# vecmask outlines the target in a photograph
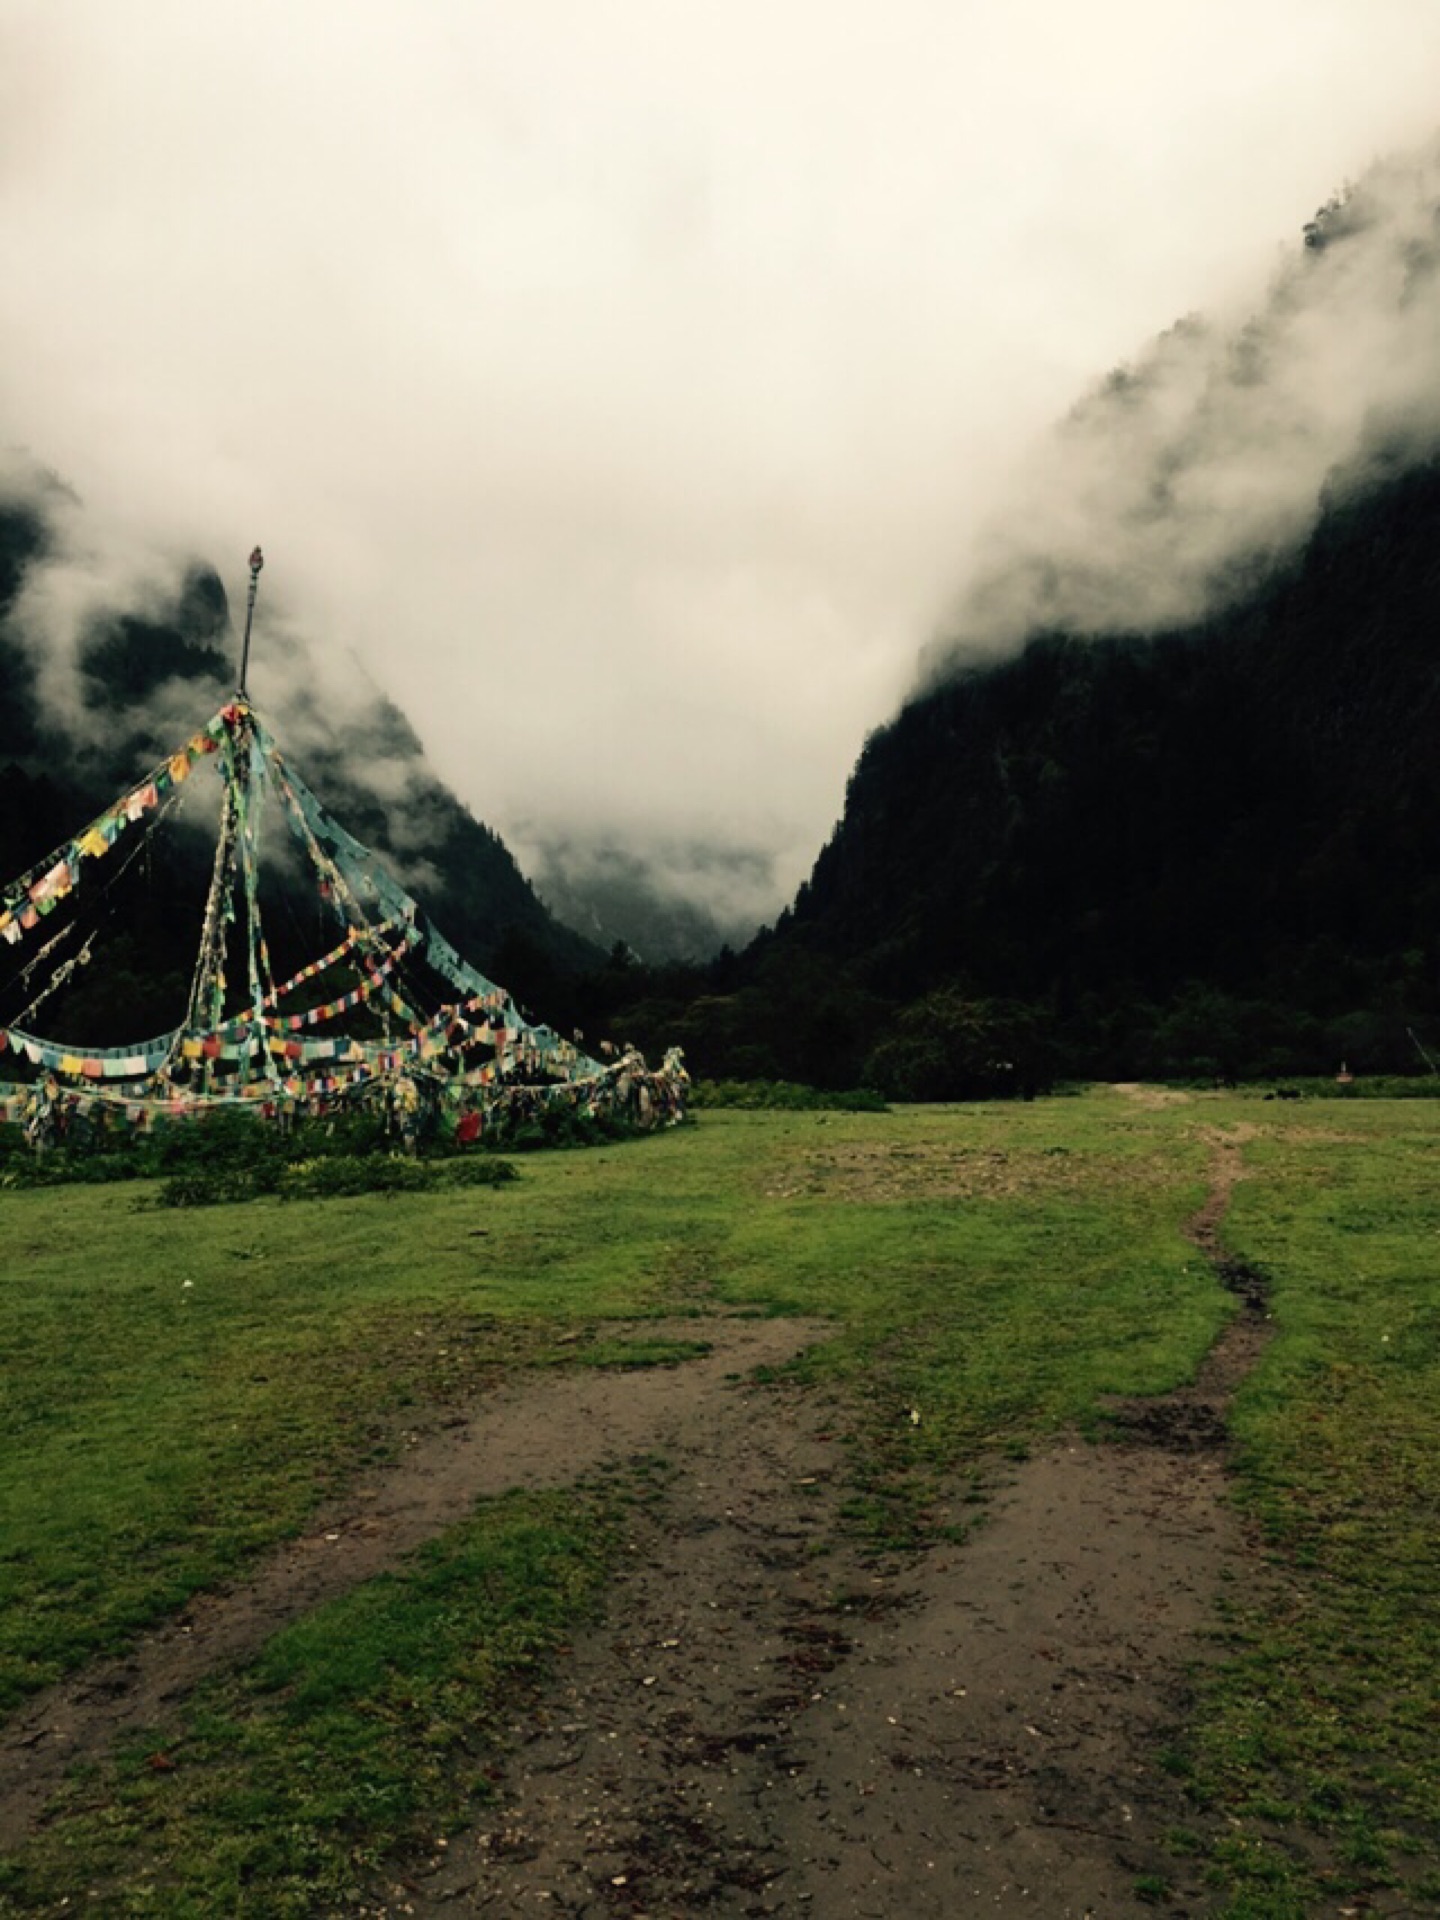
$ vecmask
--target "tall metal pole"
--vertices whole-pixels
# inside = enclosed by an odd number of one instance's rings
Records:
[[[256,909],[248,858],[248,793],[251,763],[249,727],[243,714],[235,724],[226,763],[227,780],[216,868],[217,883],[223,875],[223,891],[215,928],[207,927],[209,979],[205,982],[211,998],[209,1029],[213,1030],[223,1018],[225,990],[226,924],[230,917],[237,862],[245,872],[247,947],[253,977],[256,931]],[[262,550],[257,544],[249,558],[250,579],[237,696],[248,702],[247,679],[252,627],[260,572],[264,563]],[[200,1076],[202,1090],[208,1091],[213,1064],[209,1057],[202,1057]]]
[[[241,697],[247,697],[247,677],[253,615],[258,589],[259,574],[264,563],[261,548],[257,545],[249,558],[250,579],[240,672],[237,691]]]

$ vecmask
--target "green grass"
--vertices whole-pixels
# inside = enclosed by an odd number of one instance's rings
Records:
[[[1230,1915],[1303,1913],[1321,1891],[1305,1835],[1341,1861],[1346,1887],[1403,1878],[1418,1908],[1437,1869],[1436,1672],[1440,1146],[1429,1102],[1266,1103],[1238,1094],[1152,1107],[1099,1091],[1063,1101],[870,1113],[706,1111],[697,1127],[583,1154],[535,1154],[508,1187],[172,1210],[136,1205],[136,1187],[0,1192],[0,1702],[8,1703],[129,1638],[288,1533],[431,1409],[519,1366],[677,1365],[706,1344],[615,1329],[611,1323],[724,1309],[826,1315],[835,1333],[793,1370],[834,1397],[849,1447],[851,1524],[880,1546],[924,1539],[956,1478],[1093,1416],[1099,1395],[1161,1392],[1187,1379],[1234,1306],[1181,1231],[1204,1194],[1211,1127],[1256,1126],[1227,1238],[1273,1277],[1280,1334],[1240,1404],[1244,1495],[1273,1563],[1235,1605],[1228,1659],[1208,1680],[1194,1726],[1155,1762],[1190,1783],[1200,1828],[1220,1818],[1229,1837],[1211,1864]],[[57,1821],[10,1896],[17,1906],[104,1880],[123,1912],[318,1913],[385,1847],[413,1837],[416,1806],[443,1820],[484,1787],[488,1720],[501,1688],[589,1606],[610,1550],[614,1495],[554,1504],[537,1495],[483,1509],[408,1567],[293,1628],[229,1689],[210,1689],[190,1716],[174,1772],[154,1773],[141,1751]],[[445,1568],[488,1553],[484,1616],[457,1615],[448,1639]],[[303,1778],[285,1776],[281,1751],[314,1736]],[[457,1797],[433,1799],[437,1741]],[[447,1743],[461,1724],[481,1729],[461,1758]],[[367,1643],[394,1649],[381,1667],[349,1652]]]
[[[596,1339],[572,1355],[556,1354],[554,1364],[604,1368],[620,1366],[630,1368],[675,1367],[694,1359],[702,1358],[712,1350],[712,1343],[701,1340],[655,1339]]]
[[[808,1369],[858,1396],[865,1480],[907,1489],[897,1524],[909,1524],[911,1482],[967,1448],[1042,1432],[1083,1413],[1096,1391],[1163,1389],[1193,1366],[1226,1311],[1220,1293],[1175,1228],[1198,1194],[1203,1157],[1178,1127],[1138,1126],[1110,1102],[912,1113],[896,1116],[715,1114],[695,1129],[585,1155],[534,1156],[522,1179],[502,1189],[212,1207],[191,1215],[136,1206],[137,1188],[71,1186],[0,1196],[5,1269],[0,1285],[0,1417],[10,1438],[0,1472],[0,1707],[127,1637],[289,1532],[364,1460],[390,1447],[407,1405],[463,1392],[492,1366],[555,1356],[557,1334],[573,1325],[722,1304],[833,1315],[839,1337]]]
[[[189,1704],[180,1737],[157,1730],[132,1739],[108,1771],[102,1807],[93,1808],[94,1782],[83,1777],[70,1788],[73,1817],[58,1819],[0,1880],[0,1911],[54,1911],[79,1888],[107,1915],[202,1920],[219,1913],[265,1915],[267,1920],[336,1910],[359,1896],[388,1851],[430,1845],[490,1791],[494,1716],[501,1702],[514,1712],[539,1664],[597,1600],[608,1556],[616,1497],[594,1489],[495,1501],[420,1553],[399,1574],[383,1576],[275,1636],[245,1675],[209,1683]]]
[[[797,1372],[842,1389],[857,1411],[856,1511],[881,1540],[898,1545],[922,1538],[929,1503],[959,1462],[993,1450],[1013,1452],[1090,1414],[1099,1394],[1161,1392],[1188,1378],[1231,1309],[1209,1269],[1179,1231],[1202,1198],[1207,1153],[1170,1113],[1135,1120],[1112,1096],[1090,1102],[907,1110],[884,1123],[831,1114],[823,1124],[770,1128],[765,1159],[745,1176],[765,1201],[735,1226],[726,1292],[733,1299],[841,1318],[845,1336],[798,1364]]]
[[[1209,1683],[1194,1738],[1196,1794],[1223,1811],[1232,1829],[1224,1860],[1226,1875],[1242,1888],[1234,1913],[1292,1911],[1291,1905],[1245,1905],[1255,1888],[1308,1913],[1308,1901],[1376,1886],[1406,1888],[1407,1911],[1440,1906],[1435,1837],[1440,1834],[1440,1132],[1421,1103],[1332,1107],[1321,1122],[1302,1113],[1274,1137],[1258,1140],[1247,1153],[1252,1176],[1237,1192],[1227,1238],[1273,1279],[1273,1308],[1283,1333],[1242,1394],[1234,1420],[1242,1444],[1241,1495],[1268,1548],[1268,1565],[1253,1589],[1230,1607],[1231,1658]],[[1323,1834],[1340,1865],[1323,1878],[1293,1833]]]

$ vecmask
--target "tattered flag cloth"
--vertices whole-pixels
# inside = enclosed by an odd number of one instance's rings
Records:
[[[150,811],[189,774],[194,761],[217,750],[237,709],[231,706],[216,714],[182,749],[168,757],[150,775],[71,840],[6,887],[0,897],[0,936],[13,945],[82,882],[85,863],[103,858],[123,832]]]
[[[377,864],[374,855],[337,823],[299,777],[287,768],[266,729],[256,720],[256,731],[273,771],[293,831],[311,859],[321,880],[329,884],[334,903],[363,917],[362,901],[372,899],[390,920],[415,926],[426,963],[463,993],[489,998],[496,1009],[509,1005],[509,995],[472,967],[428,921],[417,903]],[[509,1022],[529,1037],[534,1050],[548,1069],[565,1078],[599,1073],[601,1064],[584,1056],[547,1026],[533,1026],[511,1007]]]
[[[383,990],[389,977],[401,963],[406,950],[404,946],[392,950],[378,967],[366,967],[367,978],[345,994],[331,1001],[297,1014],[265,1018],[259,1023],[267,1032],[298,1031],[304,1027],[322,1024],[364,1003]],[[257,1024],[253,1011],[247,1011],[220,1025],[219,1033],[228,1040],[253,1031]],[[284,988],[275,989],[266,998],[267,1004],[275,1004],[296,981],[292,981]]]
[[[339,962],[351,957],[357,945],[375,940],[385,941],[397,931],[403,931],[406,943],[412,945],[420,937],[413,927],[398,927],[396,922],[386,920],[367,930],[365,937],[358,929],[351,928],[339,944],[317,960],[303,968],[280,986],[273,988],[266,998],[266,1005],[276,1005],[298,987],[328,970]],[[394,957],[398,959],[403,949],[396,949]]]
[[[173,1033],[120,1049],[78,1049],[45,1040],[13,1028],[0,1034],[0,1047],[7,1042],[13,1052],[24,1055],[32,1064],[65,1074],[96,1078],[139,1076],[157,1069],[167,1056],[177,1036]]]
[[[202,1092],[166,1086],[153,1080],[55,1093],[46,1086],[0,1086],[0,1117],[29,1127],[45,1115],[97,1115],[105,1128],[124,1125],[145,1131],[157,1122],[194,1118],[229,1109],[248,1109],[272,1117],[301,1103],[317,1114],[337,1110],[356,1098],[372,1097],[378,1087],[389,1104],[415,1100],[417,1076],[455,1120],[481,1098],[487,1126],[496,1120],[520,1122],[556,1105],[593,1116],[608,1112],[641,1127],[670,1126],[683,1118],[689,1081],[679,1049],[671,1048],[659,1070],[652,1073],[633,1049],[594,1077],[559,1084],[511,1086],[499,1082],[493,1065],[448,1078],[435,1076],[398,1053],[387,1055],[352,1042],[349,1056],[330,1072],[308,1077],[296,1071],[275,1082],[224,1080]]]

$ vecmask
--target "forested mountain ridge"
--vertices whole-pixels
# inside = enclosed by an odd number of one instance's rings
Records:
[[[848,785],[842,817],[791,908],[741,955],[723,957],[698,994],[658,979],[633,1013],[642,1030],[679,1022],[697,1060],[711,1071],[770,1073],[922,1096],[1012,1090],[1064,1073],[1116,1077],[1419,1069],[1440,1044],[1440,141],[1380,164],[1321,208],[1248,313],[1185,319],[1093,388],[1020,465],[977,540],[963,593],[904,708],[867,740]]]
[[[970,671],[916,699],[868,741],[849,785],[842,821],[772,941],[846,962],[858,987],[902,1004],[950,982],[1045,1008],[1070,1051],[1093,1069],[1184,1068],[1184,1054],[1228,1068],[1325,1066],[1338,1047],[1400,1065],[1407,1024],[1433,1026],[1440,1006],[1440,461],[1428,461],[1364,493],[1331,502],[1300,556],[1258,594],[1209,621],[1156,639],[1037,636],[1015,660]],[[1189,1001],[1191,1034],[1164,1033],[1165,1013]]]
[[[641,1035],[671,1031],[706,1072],[776,1074],[839,1086],[871,1079],[897,1095],[999,1091],[1065,1074],[1122,1077],[1416,1070],[1440,1045],[1440,456],[1332,484],[1311,537],[1258,587],[1207,619],[1159,636],[1038,634],[1014,658],[968,668],[918,694],[867,740],[848,785],[842,818],[790,909],[746,951],[709,968],[700,991],[676,977],[637,981],[632,1020]]]

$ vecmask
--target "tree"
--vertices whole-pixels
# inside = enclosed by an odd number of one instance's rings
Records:
[[[871,1053],[864,1069],[864,1084],[875,1086],[889,1098],[902,1101],[947,1100],[1033,1094],[1046,1088],[1053,1080],[1053,1052],[1044,1018],[1034,1009],[1015,1002],[972,997],[957,986],[947,986],[904,1008],[895,1018],[891,1031]]]

